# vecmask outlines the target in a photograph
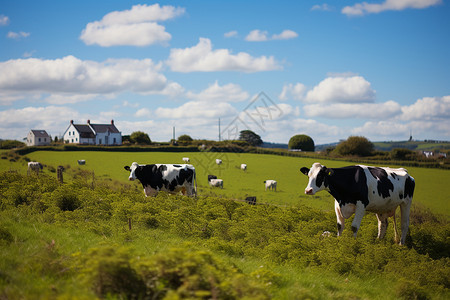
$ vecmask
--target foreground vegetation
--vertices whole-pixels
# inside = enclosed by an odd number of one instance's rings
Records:
[[[250,205],[211,195],[195,198],[162,194],[155,198],[144,198],[141,189],[115,180],[92,180],[91,173],[78,169],[73,179],[61,186],[52,175],[28,176],[13,171],[0,173],[0,298],[13,299],[106,298],[129,299],[371,299],[448,299],[450,295],[450,225],[447,219],[437,216],[422,206],[415,205],[412,212],[411,233],[405,248],[394,244],[392,227],[383,241],[376,240],[376,217],[370,214],[364,218],[358,238],[354,239],[348,229],[342,238],[321,236],[323,231],[335,232],[335,217],[333,212],[305,206]]]

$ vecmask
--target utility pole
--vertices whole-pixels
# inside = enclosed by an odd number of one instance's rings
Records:
[[[219,143],[221,140],[221,130],[220,117],[218,122],[219,134]]]

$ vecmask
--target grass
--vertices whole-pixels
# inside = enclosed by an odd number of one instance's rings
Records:
[[[291,206],[304,205],[329,211],[334,209],[333,199],[326,191],[312,197],[304,195],[303,191],[307,184],[307,177],[299,172],[300,167],[306,166],[310,167],[317,159],[243,153],[211,153],[207,152],[191,153],[145,152],[134,153],[126,152],[104,152],[88,151],[64,152],[38,151],[26,155],[31,159],[55,168],[59,165],[68,166],[73,170],[79,169],[93,171],[96,178],[116,180],[123,184],[127,184],[128,173],[122,168],[135,161],[142,164],[157,163],[182,163],[182,157],[189,157],[192,163],[196,168],[200,195],[214,194],[236,199],[243,199],[247,196],[257,196],[258,203],[266,203]],[[447,198],[450,193],[450,185],[445,183],[450,181],[450,170],[408,167],[408,171],[416,179],[416,187],[413,202],[422,204],[430,209],[435,213],[450,216],[450,203]],[[208,187],[207,178],[208,174],[213,174],[224,180],[224,190]],[[6,160],[0,160],[1,167],[5,169],[17,169],[22,173],[26,172],[25,162],[10,163]],[[277,192],[264,192],[264,183],[262,182],[267,179],[275,179],[278,183]],[[340,167],[353,164],[343,161],[321,160],[320,162],[329,167]],[[78,166],[77,159],[86,159],[86,165]],[[248,167],[246,172],[239,169],[241,163],[246,163]],[[219,166],[214,163],[216,158],[223,159],[223,164]],[[140,188],[138,181],[133,183],[136,188]]]

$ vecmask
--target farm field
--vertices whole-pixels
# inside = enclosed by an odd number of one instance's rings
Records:
[[[307,177],[300,173],[299,169],[304,166],[310,167],[316,161],[315,159],[243,153],[212,153],[208,152],[190,153],[149,152],[145,153],[80,151],[71,152],[38,151],[28,154],[29,158],[55,168],[59,165],[68,166],[73,169],[79,168],[85,170],[94,171],[96,177],[103,179],[107,178],[124,183],[128,182],[128,172],[122,168],[135,161],[141,164],[162,163],[182,163],[182,157],[189,157],[192,165],[196,167],[199,195],[207,195],[214,194],[235,199],[243,199],[247,196],[257,196],[257,202],[291,206],[304,205],[325,210],[334,210],[333,198],[327,192],[322,192],[315,196],[306,196],[303,191],[307,184]],[[408,172],[416,179],[416,188],[413,203],[419,203],[429,208],[435,213],[450,216],[450,184],[443,184],[450,181],[450,170],[433,169],[408,167]],[[206,175],[213,174],[224,180],[224,189],[209,188]],[[340,167],[355,164],[342,161],[323,160],[319,162],[328,167]],[[263,180],[272,179],[278,182],[277,192],[265,191]],[[239,169],[242,162],[248,165],[246,173]],[[78,166],[77,159],[86,159],[86,165]],[[219,166],[214,163],[216,158],[223,159],[223,164]],[[136,181],[131,185],[139,188],[142,186]],[[22,171],[26,171],[26,166],[22,165]]]
[[[405,247],[394,244],[391,224],[384,240],[376,240],[377,224],[375,214],[366,214],[357,238],[353,238],[350,229],[346,228],[342,237],[336,237],[333,199],[325,191],[314,197],[303,195],[308,178],[299,172],[299,167],[312,165],[314,160],[270,155],[223,153],[166,153],[64,152],[39,151],[28,154],[28,158],[45,164],[43,175],[26,176],[26,161],[0,159],[0,298],[14,299],[181,299],[447,299],[450,295],[449,225],[447,199],[449,187],[442,184],[449,177],[449,171],[408,167],[417,184],[411,221],[411,235]],[[189,157],[197,170],[199,197],[195,198],[160,193],[156,198],[145,198],[140,183],[127,181],[129,173],[122,168],[134,161],[141,163],[182,163],[182,157]],[[224,190],[207,186],[207,174],[214,174],[225,180]],[[249,195],[258,197],[258,202],[272,205],[249,205],[228,199],[242,199]],[[66,166],[64,186],[57,183],[55,170],[58,165]],[[265,179],[276,179],[278,183],[278,192],[264,191]],[[330,167],[339,167],[349,164],[335,161],[320,161]],[[247,164],[248,171],[244,172],[238,168],[242,162]],[[86,159],[86,165],[78,166],[77,159]],[[223,160],[221,167],[215,164],[216,157]],[[330,237],[321,236],[324,231],[332,232]]]

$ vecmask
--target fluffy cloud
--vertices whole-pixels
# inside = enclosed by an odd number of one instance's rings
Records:
[[[115,11],[107,14],[99,21],[88,23],[82,32],[80,38],[88,45],[97,44],[104,47],[127,45],[136,46],[145,46],[157,43],[165,43],[171,39],[171,35],[165,31],[165,27],[155,22],[159,21],[163,21],[171,19],[184,14],[185,10],[184,8],[169,6],[160,6],[156,4],[148,6],[149,5],[134,5],[131,10],[119,11]]]
[[[275,34],[270,37],[269,38],[268,33],[267,31],[263,31],[256,29],[257,30],[253,30],[246,36],[245,41],[258,42],[272,40],[283,40],[292,39],[298,37],[297,33],[291,30],[285,30],[283,31],[279,34]]]
[[[211,104],[203,101],[189,101],[178,107],[174,108],[164,108],[160,107],[155,110],[155,116],[160,118],[173,119],[189,119],[194,118],[207,119],[216,118],[233,115],[237,113],[236,109],[230,104],[224,102]]]
[[[443,97],[426,97],[418,100],[413,104],[402,108],[403,115],[401,117],[402,120],[432,120],[436,121],[445,120],[450,120],[450,96],[445,96]]]
[[[442,0],[387,0],[380,4],[376,3],[376,4],[364,2],[362,3],[357,3],[352,6],[347,6],[342,9],[342,13],[348,16],[362,16],[367,14],[378,13],[391,10],[398,11],[410,8],[417,9],[423,9],[428,7],[437,5],[442,3]]]
[[[0,26],[5,26],[9,24],[9,17],[4,15],[0,15]]]
[[[43,93],[64,94],[65,99],[70,99],[65,103],[74,103],[77,96],[81,101],[86,100],[86,94],[110,94],[128,91],[145,94],[157,93],[167,95],[176,95],[184,90],[178,83],[168,82],[165,76],[160,73],[161,65],[155,65],[150,59],[138,60],[127,59],[113,60],[108,60],[104,62],[84,61],[72,56],[68,56],[60,59],[44,60],[35,58],[11,60],[4,62],[0,62],[0,97],[5,97],[9,94]],[[1,98],[0,102],[6,102]]]
[[[2,132],[2,138],[6,139],[10,138],[14,139],[18,139],[21,137],[25,137],[30,129],[44,129],[51,135],[55,136],[68,127],[68,120],[73,119],[79,119],[80,117],[79,113],[68,107],[54,106],[50,106],[46,107],[27,107],[19,109],[11,109],[0,111],[0,132]],[[48,131],[50,129],[57,130],[56,132]],[[65,116],[65,118],[61,118],[61,116]]]
[[[309,117],[322,117],[336,119],[352,118],[373,119],[385,119],[394,117],[400,115],[402,108],[397,102],[391,101],[383,103],[357,103],[351,104],[347,103],[325,104],[319,104],[305,105],[303,108],[305,115]]]
[[[203,72],[222,71],[234,71],[251,72],[268,71],[281,69],[280,64],[272,57],[261,56],[256,58],[245,52],[241,52],[235,55],[231,54],[228,49],[221,49],[213,50],[212,45],[210,40],[206,38],[200,38],[199,43],[191,48],[179,49],[171,49],[169,58],[166,62],[173,72],[192,72],[199,71]]]
[[[348,103],[371,102],[375,100],[375,91],[371,88],[371,84],[361,76],[354,76],[350,77],[330,77],[325,79],[307,93],[305,98],[306,102],[333,103]]]
[[[301,83],[296,83],[295,85],[293,84],[285,84],[279,97],[280,100],[287,100],[291,98],[297,100],[301,100],[303,99],[307,89],[305,85]]]
[[[7,37],[12,39],[16,39],[17,41],[17,39],[26,38],[31,34],[27,32],[10,32],[12,31],[8,32]]]
[[[239,102],[247,100],[249,98],[249,94],[245,91],[243,91],[239,85],[231,83],[221,86],[219,84],[217,80],[216,82],[204,90],[197,94],[190,92],[187,93],[187,97],[193,99],[200,101],[207,101],[211,103],[224,102]]]
[[[224,37],[228,38],[235,37],[238,35],[238,32],[234,30],[235,31],[226,32],[224,35]]]
[[[329,5],[325,3],[326,4],[318,5],[314,5],[311,9],[311,11],[331,11],[332,9],[333,8],[329,6]]]

